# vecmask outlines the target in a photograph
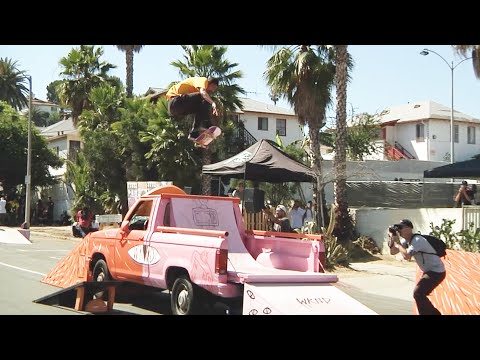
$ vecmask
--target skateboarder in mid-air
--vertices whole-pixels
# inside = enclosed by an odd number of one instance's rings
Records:
[[[168,111],[170,116],[174,117],[194,114],[194,122],[189,134],[189,139],[195,141],[203,131],[212,126],[211,113],[217,116],[218,112],[216,104],[209,95],[217,90],[219,82],[218,78],[194,77],[190,77],[172,86],[168,91],[166,95],[168,103]]]

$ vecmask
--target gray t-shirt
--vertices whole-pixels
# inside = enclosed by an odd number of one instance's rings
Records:
[[[411,241],[410,246],[405,239],[401,239],[401,245],[407,249],[407,253],[413,257],[423,273],[430,271],[437,272],[445,272],[445,267],[440,257],[435,254],[435,250],[428,242],[424,237],[419,234],[414,234]]]

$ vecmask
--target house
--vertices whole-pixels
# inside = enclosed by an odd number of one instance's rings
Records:
[[[78,129],[74,126],[72,118],[60,121],[54,124],[44,128],[39,128],[40,134],[46,138],[49,148],[54,149],[55,152],[61,159],[74,161],[82,145],[82,141]],[[51,168],[50,173],[60,179],[59,183],[41,193],[44,198],[51,196],[55,203],[54,212],[54,220],[59,220],[63,211],[70,212],[74,197],[74,193],[71,184],[67,184],[63,180],[67,167],[66,162],[62,167],[55,169]]]
[[[240,98],[243,105],[243,110],[238,109],[232,115],[235,121],[242,122],[245,129],[257,140],[266,139],[276,141],[276,135],[279,134],[283,147],[299,140],[303,140],[304,136],[304,127],[298,121],[298,117],[293,110],[283,108],[270,104],[247,98]]]
[[[451,140],[450,136],[451,120],[451,109],[438,103],[429,100],[410,103],[391,107],[385,110],[380,117],[381,135],[378,141],[380,151],[367,159],[376,160],[415,159],[425,161],[450,161],[451,151]],[[480,147],[476,140],[476,129],[480,127],[480,120],[455,110],[454,115],[454,162],[467,160],[480,153]]]

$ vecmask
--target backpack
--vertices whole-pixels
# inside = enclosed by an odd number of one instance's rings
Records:
[[[477,192],[477,186],[476,184],[472,184],[468,186],[467,190],[469,195],[475,195]]]
[[[434,254],[440,257],[444,257],[446,256],[446,252],[447,246],[445,242],[438,238],[434,236],[430,235],[427,235],[419,234],[423,237],[428,241],[430,245],[434,248],[435,252]],[[428,253],[426,252],[419,252],[422,253]],[[432,254],[434,253],[430,253],[428,254]]]

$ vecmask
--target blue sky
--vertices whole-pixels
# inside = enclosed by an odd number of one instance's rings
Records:
[[[432,53],[425,57],[418,53],[425,47],[437,52],[450,64],[456,64],[463,59],[454,53],[450,45],[350,45],[349,50],[355,62],[355,66],[351,74],[352,79],[348,88],[348,111],[374,113],[382,110],[389,106],[399,105],[417,101],[432,100],[449,107],[451,103],[451,70],[440,57]],[[0,45],[0,57],[13,59],[18,62],[18,67],[32,76],[34,93],[37,98],[46,100],[46,86],[51,82],[60,78],[59,60],[77,45]],[[134,57],[134,94],[143,94],[151,87],[164,87],[180,78],[177,71],[170,63],[175,60],[183,59],[183,51],[179,45],[147,45]],[[243,72],[244,78],[238,82],[248,92],[247,97],[257,100],[272,103],[268,96],[269,91],[263,78],[267,60],[272,54],[271,50],[255,45],[230,45],[227,52],[227,57],[230,61],[238,63],[238,69]],[[458,66],[454,71],[454,105],[455,109],[480,119],[480,80],[476,80],[470,59]],[[125,81],[125,55],[113,45],[103,45],[104,51],[103,60],[118,66],[111,72]],[[283,107],[291,107],[282,99],[276,104]],[[328,116],[335,116],[332,109]]]

